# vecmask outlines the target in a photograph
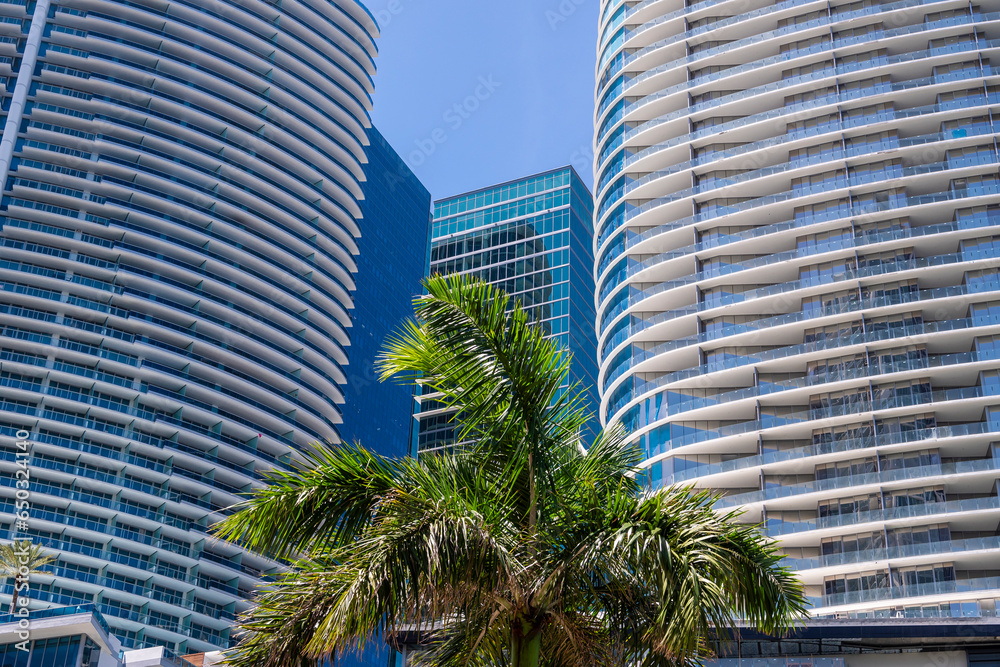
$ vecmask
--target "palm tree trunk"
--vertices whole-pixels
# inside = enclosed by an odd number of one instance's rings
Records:
[[[541,628],[531,628],[526,632],[522,632],[520,628],[515,628],[511,634],[511,667],[538,667],[540,660],[540,648],[542,636]]]
[[[18,586],[19,588],[19,581],[17,577],[15,577],[12,597],[10,614],[16,614],[16,604],[19,597]]]

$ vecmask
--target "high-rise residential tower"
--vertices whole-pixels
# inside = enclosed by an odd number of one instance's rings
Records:
[[[421,282],[426,270],[428,233],[431,215],[431,195],[376,128],[369,128],[368,160],[362,207],[361,233],[352,320],[343,412],[344,424],[338,429],[345,442],[357,442],[385,456],[404,456],[411,453],[413,429],[413,386],[395,381],[379,382],[374,365],[387,337],[397,332],[404,321],[413,317],[412,299],[422,291]]]
[[[574,355],[568,382],[579,382],[591,409],[596,409],[596,361],[594,331],[592,230],[593,202],[589,190],[572,167],[566,167],[436,201],[430,238],[430,274],[469,274],[496,285],[521,302],[531,318]],[[451,414],[425,398],[418,409],[417,450],[423,452],[454,444],[455,435]]]
[[[626,425],[645,453],[644,467],[653,486],[683,483],[722,490],[721,507],[741,507],[781,544],[804,581],[817,617],[992,617],[1000,608],[1000,192],[994,115],[1000,112],[1000,3],[995,0],[859,1],[682,0],[603,1],[601,14],[596,97],[596,241],[601,419]]]
[[[232,621],[255,586],[275,564],[210,538],[206,529],[271,467],[284,467],[311,441],[337,438],[355,263],[377,27],[371,15],[355,0],[178,0],[35,0],[0,4],[0,91],[4,121],[0,152],[0,327],[0,516],[4,537],[30,536],[59,555],[51,574],[31,578],[32,606],[95,602],[125,646],[162,645],[188,653],[228,646]],[[27,523],[14,522],[17,471],[23,466],[29,473]]]

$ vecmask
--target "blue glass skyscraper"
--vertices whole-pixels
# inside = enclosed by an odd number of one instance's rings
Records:
[[[521,302],[533,319],[574,355],[569,382],[579,382],[591,409],[596,409],[596,352],[593,269],[593,201],[589,190],[572,167],[565,167],[438,201],[435,205],[430,244],[430,274],[471,274],[496,285]],[[425,398],[421,406],[417,450],[424,452],[454,444],[455,436],[451,413],[441,410]]]
[[[398,330],[401,324],[413,314],[412,297],[421,290],[420,282],[425,273],[427,244],[431,204],[430,194],[379,132],[373,126],[369,131],[368,161],[362,206],[361,233],[354,300],[353,327],[350,332],[351,344],[348,350],[347,384],[345,390],[344,423],[340,430],[342,440],[349,442],[358,441],[371,450],[387,456],[404,456],[411,451],[413,386],[392,381],[380,383],[374,370],[374,362],[387,336]]]

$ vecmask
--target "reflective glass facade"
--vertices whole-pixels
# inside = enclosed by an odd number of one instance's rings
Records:
[[[412,298],[422,290],[420,282],[426,271],[428,233],[431,213],[431,195],[379,132],[373,126],[369,131],[368,161],[362,206],[360,249],[350,335],[343,423],[340,429],[342,439],[348,442],[358,441],[368,448],[387,456],[402,456],[410,454],[413,404],[412,387],[394,381],[379,383],[373,365],[386,337],[396,332],[404,321],[413,316]]]
[[[309,441],[338,437],[354,271],[377,25],[365,9],[353,0],[291,0],[280,2],[106,0],[0,2],[0,91],[4,126],[0,150],[0,435],[0,537],[29,536],[57,552],[51,575],[32,578],[33,606],[95,603],[125,647],[159,645],[184,653],[229,646],[231,623],[262,576],[277,565],[209,537],[206,530],[272,467],[285,467]],[[13,525],[15,472],[23,462],[31,472],[29,527]]]
[[[361,203],[360,237],[350,339],[342,425],[338,427],[342,441],[357,442],[384,456],[399,457],[411,454],[415,423],[413,386],[393,381],[379,382],[374,364],[387,337],[397,332],[404,321],[413,317],[412,299],[421,292],[421,281],[426,271],[428,234],[431,214],[431,195],[373,125],[368,131],[370,143],[366,150],[368,162],[365,168],[366,180],[362,185],[365,199]],[[344,655],[337,663],[339,667],[386,667],[394,653],[383,641],[368,643],[362,652]]]
[[[596,273],[602,421],[625,423],[645,452],[649,481],[655,486],[683,483],[724,491],[723,507],[744,507],[749,521],[763,521],[804,580],[817,616],[944,617],[995,615],[1000,607],[1000,379],[1000,187],[994,115],[1000,110],[1000,1],[919,0],[806,3],[796,0],[648,0],[639,3],[605,0],[602,5],[596,102]]]
[[[81,643],[86,639],[81,636],[73,636],[31,641],[30,651],[19,650],[15,644],[0,646],[0,665],[14,667],[78,667],[82,664],[81,655]],[[87,650],[87,665],[91,664],[90,655]]]
[[[430,274],[467,273],[497,285],[521,302],[532,318],[573,354],[570,382],[581,382],[592,410],[596,405],[596,365],[594,333],[592,227],[593,204],[590,191],[571,166],[435,202],[430,245]],[[455,437],[450,415],[437,410],[432,401],[423,400],[417,446],[421,452],[453,444]]]

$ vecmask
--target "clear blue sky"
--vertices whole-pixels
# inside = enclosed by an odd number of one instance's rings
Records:
[[[380,24],[379,56],[376,60],[374,123],[427,187],[434,200],[572,163],[590,185],[592,173],[593,96],[598,0],[363,0]]]

